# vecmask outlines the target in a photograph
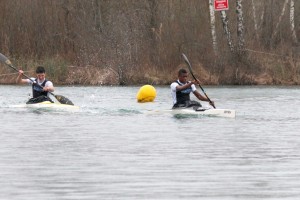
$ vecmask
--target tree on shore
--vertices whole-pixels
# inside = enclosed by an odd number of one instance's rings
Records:
[[[215,17],[214,4],[214,0],[209,0],[209,5],[210,21],[211,32],[212,40],[212,44],[215,56],[216,55],[218,55],[217,38],[216,32]]]
[[[296,45],[298,42],[298,41],[295,29],[295,4],[294,0],[291,0],[290,5],[290,24],[292,35],[293,41]]]

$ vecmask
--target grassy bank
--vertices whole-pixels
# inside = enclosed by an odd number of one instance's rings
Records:
[[[125,68],[88,65],[84,66],[75,66],[61,57],[55,57],[53,58],[46,58],[42,60],[26,59],[19,58],[10,60],[16,68],[24,70],[26,75],[33,77],[35,76],[35,70],[36,66],[41,65],[46,68],[47,78],[52,81],[57,85],[136,85],[141,84],[164,85],[169,84],[177,78],[177,71],[181,68],[187,68],[183,62],[173,67],[166,68],[157,71],[155,66],[135,67],[129,67]],[[225,66],[221,66],[217,71],[210,67],[206,66],[201,63],[193,63],[193,69],[195,74],[200,80],[202,84],[211,85],[291,85],[300,84],[300,68],[298,60],[292,59],[291,57],[279,58],[268,57],[263,55],[257,55],[252,58],[250,54],[247,60],[240,60],[239,62],[229,63]],[[0,84],[14,84],[18,73],[1,63],[0,72]]]

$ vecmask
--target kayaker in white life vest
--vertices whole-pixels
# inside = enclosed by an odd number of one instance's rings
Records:
[[[44,101],[52,101],[49,97],[49,92],[53,92],[54,91],[54,87],[52,82],[46,79],[46,72],[44,68],[45,67],[39,66],[36,69],[36,78],[24,79],[22,79],[23,71],[24,70],[19,70],[19,74],[16,80],[16,83],[31,84],[32,86],[32,94],[33,98],[31,99],[32,103],[34,103]]]
[[[197,107],[201,107],[201,105],[199,102],[190,100],[190,94],[192,91],[194,95],[200,100],[209,102],[209,101],[206,97],[201,95],[197,90],[195,84],[198,84],[199,82],[195,80],[193,81],[187,81],[188,76],[188,72],[184,69],[180,69],[178,72],[178,80],[172,83],[170,87],[171,87],[171,92],[173,100],[173,110],[174,108],[178,108]],[[210,104],[210,105],[214,106],[214,104],[213,100]]]

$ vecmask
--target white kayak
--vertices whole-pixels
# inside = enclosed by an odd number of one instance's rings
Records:
[[[11,107],[18,108],[26,108],[43,109],[62,110],[77,110],[81,107],[78,106],[65,104],[57,103],[53,103],[49,101],[45,101],[43,102],[31,104],[24,104],[11,106]]]
[[[201,107],[196,110],[195,110],[192,108],[182,108],[172,109],[161,111],[163,110],[151,112],[152,114],[167,113],[182,115],[204,116],[221,117],[231,118],[235,118],[236,114],[236,111],[232,109],[218,109]]]
[[[236,111],[231,109],[222,109],[204,108],[200,108],[196,110],[195,110],[192,108],[186,108],[184,109],[172,109],[172,113],[177,114],[182,114],[199,115],[204,115],[209,116],[222,117],[235,118],[236,114]]]

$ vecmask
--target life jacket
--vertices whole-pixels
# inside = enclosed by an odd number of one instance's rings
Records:
[[[176,104],[174,105],[184,104],[188,101],[190,101],[190,93],[192,92],[192,88],[190,87],[183,90],[177,91],[176,92]],[[176,81],[180,86],[184,85],[185,84],[181,84],[179,81]]]
[[[46,78],[44,81],[40,86],[38,86],[37,79],[36,77],[35,81],[36,82],[32,84],[33,99],[34,98],[36,98],[40,96],[47,96],[48,92],[47,91],[43,91],[42,87],[45,87],[45,85],[48,80]]]

